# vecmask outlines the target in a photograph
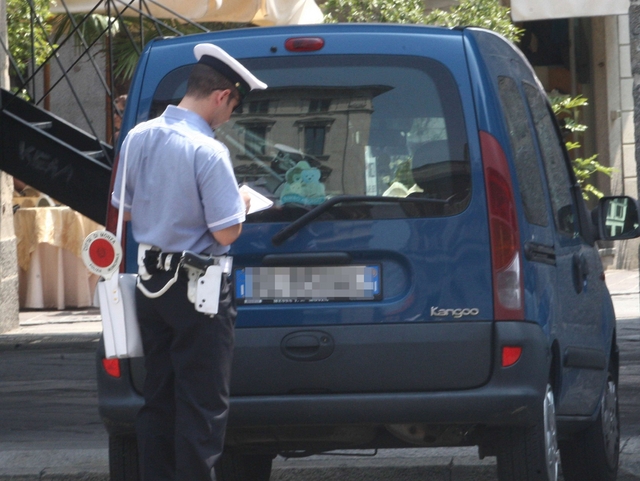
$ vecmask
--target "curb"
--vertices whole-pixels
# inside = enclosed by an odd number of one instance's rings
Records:
[[[20,333],[0,335],[0,351],[19,349],[53,349],[73,343],[85,344],[92,349],[97,349],[97,344],[100,339],[101,333],[89,332],[87,333],[40,334],[28,334]]]

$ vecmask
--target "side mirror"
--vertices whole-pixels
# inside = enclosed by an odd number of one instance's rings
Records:
[[[612,196],[600,198],[598,206],[592,212],[592,218],[597,229],[599,239],[604,240],[617,240],[630,239],[640,237],[640,225],[638,211],[638,204],[633,198],[626,196]]]

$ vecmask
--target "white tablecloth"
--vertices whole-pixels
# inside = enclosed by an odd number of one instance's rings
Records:
[[[62,309],[76,307],[85,307],[93,305],[93,294],[98,277],[88,272],[81,259],[81,247],[85,237],[91,232],[103,227],[67,207],[38,207],[36,208],[19,208],[14,215],[14,224],[17,241],[19,272],[19,294],[20,308],[45,309],[43,308]]]

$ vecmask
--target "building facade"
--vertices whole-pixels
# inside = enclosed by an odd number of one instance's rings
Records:
[[[638,188],[634,120],[633,84],[628,0],[615,0],[611,2],[569,1],[564,2],[512,0],[502,3],[512,7],[513,20],[527,31],[520,46],[533,65],[547,93],[573,96],[581,95],[588,99],[588,105],[581,109],[577,120],[587,126],[585,133],[567,140],[578,140],[583,146],[571,154],[584,159],[596,154],[599,163],[614,168],[611,177],[599,173],[589,181],[606,195],[628,195],[638,199]],[[638,239],[611,244],[601,241],[601,256],[607,268],[638,269]],[[595,198],[589,201],[589,207],[595,206]],[[617,13],[609,15],[601,15],[607,12]],[[554,18],[560,15],[572,16]]]

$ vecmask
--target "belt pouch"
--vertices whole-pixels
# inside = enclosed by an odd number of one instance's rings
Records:
[[[219,265],[211,265],[206,269],[205,274],[198,278],[197,282],[195,299],[194,304],[196,311],[211,315],[216,315],[218,311],[222,273],[222,267]]]

